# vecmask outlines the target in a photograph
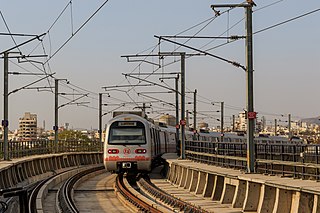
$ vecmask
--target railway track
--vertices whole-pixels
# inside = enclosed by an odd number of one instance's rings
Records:
[[[148,212],[152,213],[169,212],[185,212],[206,213],[208,212],[197,205],[181,200],[158,188],[150,179],[148,175],[139,175],[135,176],[129,175],[114,175],[105,172],[103,166],[77,168],[60,173],[28,186],[28,188],[18,188],[21,190],[27,190],[28,194],[28,209],[19,210],[23,213],[48,212],[61,212],[65,213],[84,212],[93,212],[97,213],[108,212],[136,212]],[[17,212],[11,210],[10,212]]]
[[[116,181],[116,188],[123,198],[119,198],[126,202],[130,201],[130,206],[133,211],[156,213],[161,212],[179,212],[206,213],[210,212],[204,209],[199,206],[182,200],[162,190],[152,183],[148,175],[127,176],[119,175]]]
[[[36,186],[30,194],[29,205],[29,213],[40,212],[48,213],[57,212],[61,213],[88,212],[93,212],[97,213],[102,212],[128,212],[128,209],[121,204],[116,197],[112,185],[114,185],[115,179],[116,176],[106,172],[105,173],[104,166],[87,167],[86,168],[70,170],[64,173],[53,176],[37,183]]]
[[[123,174],[119,174],[116,179],[116,183],[115,188],[116,186],[117,191],[122,198],[119,199],[124,200],[126,200],[123,202],[128,202],[131,204],[125,204],[128,205],[133,211],[137,209],[142,212],[159,213],[169,211],[166,208],[150,200],[141,194],[136,189],[132,187],[132,182],[130,185],[127,178],[125,178]],[[129,181],[134,181],[135,183],[135,177],[130,177]]]
[[[0,194],[4,199],[1,200],[1,205],[0,212],[17,213],[15,212],[26,213],[35,213],[42,210],[42,202],[38,202],[44,200],[45,195],[45,191],[47,191],[49,187],[53,183],[61,182],[63,180],[68,176],[72,176],[77,173],[83,170],[87,170],[88,168],[92,168],[92,166],[86,166],[84,167],[76,167],[58,171],[58,173],[54,172],[50,176],[38,181],[19,187],[15,187],[1,190]],[[100,169],[104,168],[100,165]]]
[[[173,211],[177,210],[183,212],[202,213],[206,213],[210,212],[203,209],[199,206],[193,204],[189,202],[186,202],[178,198],[171,195],[170,194],[154,185],[147,176],[143,176],[143,177],[139,179],[138,183],[141,188],[146,191],[146,194],[148,194],[152,196],[155,200],[161,201],[162,205],[169,206],[171,206]]]
[[[71,177],[66,180],[58,192],[58,212],[65,213],[77,213],[80,211],[79,210],[75,204],[73,197],[73,189],[78,180],[82,178],[84,176],[91,173],[104,169],[104,166],[98,166],[100,167],[96,167],[88,169],[78,173]]]
[[[76,183],[78,179],[87,174],[105,168],[102,166],[94,166],[96,167],[88,166],[90,167],[76,168],[70,169],[57,174],[51,176],[42,180],[24,187],[24,190],[26,190],[28,195],[27,200],[27,204],[22,209],[20,201],[20,213],[36,213],[43,210],[43,201],[45,200],[46,194],[55,185],[60,185],[58,192],[58,197],[57,202],[55,209],[59,212],[79,212],[75,206],[72,199],[72,186]],[[66,181],[62,184],[59,184],[64,181]]]

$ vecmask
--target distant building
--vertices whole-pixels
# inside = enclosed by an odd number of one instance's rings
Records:
[[[240,112],[238,117],[239,121],[238,123],[239,127],[238,125],[238,131],[246,131],[247,129],[247,125],[246,112]]]
[[[164,115],[159,118],[159,122],[161,122],[167,124],[169,126],[174,126],[176,125],[176,121],[174,116],[167,114],[165,115]]]
[[[208,130],[209,128],[209,127],[208,123],[204,122],[200,122],[199,124],[198,122],[198,127],[199,129]]]
[[[18,136],[20,140],[32,140],[37,139],[37,116],[36,114],[32,114],[29,112],[25,112],[25,113],[24,117],[20,118],[19,119],[19,125]]]

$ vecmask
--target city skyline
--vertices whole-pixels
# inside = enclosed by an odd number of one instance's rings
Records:
[[[68,42],[50,61],[50,72],[56,72],[55,78],[66,79],[71,83],[61,82],[61,93],[89,93],[88,98],[82,99],[78,102],[91,102],[82,106],[66,105],[59,109],[59,125],[70,122],[70,126],[89,129],[98,129],[98,93],[105,92],[101,87],[106,86],[137,83],[132,79],[126,80],[121,73],[140,72],[151,72],[157,69],[151,65],[135,63],[128,63],[122,55],[141,53],[148,54],[152,51],[148,48],[157,45],[158,41],[153,35],[175,35],[210,18],[214,19],[180,35],[216,36],[243,35],[245,27],[244,21],[235,24],[243,18],[244,10],[240,8],[235,9],[216,18],[209,5],[223,3],[219,1],[206,1],[199,3],[188,1],[165,2],[158,4],[146,1],[134,2],[127,1],[115,2],[110,1],[95,15],[81,31]],[[318,60],[320,53],[316,40],[320,35],[320,29],[316,28],[320,13],[314,13],[254,35],[254,93],[255,111],[261,116],[279,117],[291,113],[294,119],[317,117],[319,113],[320,101],[317,97],[317,80],[320,76]],[[226,117],[236,114],[246,107],[245,82],[245,74],[242,70],[215,59],[201,56],[186,59],[187,91],[198,90],[198,111],[218,110],[219,106],[209,105],[213,101],[224,101]],[[32,0],[27,3],[17,1],[3,2],[1,12],[12,33],[40,34],[46,32],[69,1],[59,2]],[[22,90],[9,96],[9,130],[15,129],[18,125],[18,118],[27,111],[37,114],[40,125],[45,120],[47,129],[52,129],[54,116],[54,96],[51,91],[39,92],[32,90]],[[298,1],[276,1],[267,3],[257,0],[253,15],[254,32],[320,8],[320,3],[314,0],[298,7]],[[89,5],[83,2],[73,2],[72,15],[65,12],[50,31],[50,40],[46,35],[43,45],[48,55],[52,55],[104,1],[95,1]],[[245,47],[243,41],[236,41],[212,50],[211,53],[245,65]],[[135,100],[148,102],[153,99],[139,96],[132,91],[127,92],[109,91],[111,97],[102,97],[109,106],[104,107],[105,113],[117,108],[114,104]],[[32,76],[13,76],[9,75],[10,92],[39,78]],[[10,58],[9,71],[21,71],[25,69],[32,72],[40,72],[33,64],[18,62]],[[41,46],[33,52],[32,50],[39,45],[36,41],[20,48],[24,54],[43,54]],[[15,45],[10,37],[1,36],[1,52]],[[155,111],[169,112],[170,107],[152,103],[151,115],[160,116]],[[172,64],[156,72],[173,72],[179,70],[179,63]],[[194,39],[186,44],[199,48],[210,41]],[[151,95],[174,104],[174,95]],[[66,98],[58,97],[60,106],[80,96],[72,95]],[[164,42],[160,48],[164,51],[172,51],[177,47]],[[140,88],[135,92],[160,91],[157,87],[149,88]],[[204,49],[209,49],[222,44],[226,41],[215,41]],[[1,20],[0,25],[1,33],[8,32],[5,23]],[[178,62],[177,58],[168,58],[161,63]],[[119,110],[132,110],[137,105],[129,105]],[[150,80],[160,83],[159,76],[152,76]],[[213,117],[210,122],[219,117],[219,113],[209,114]],[[45,80],[35,86],[49,86]],[[28,38],[15,38],[19,44]],[[174,88],[172,79],[164,82]],[[3,99],[0,103],[1,116],[3,111]],[[107,114],[103,119],[105,124],[110,117]],[[152,57],[149,61],[158,62],[158,58]],[[192,95],[189,93],[187,101],[192,102]],[[3,74],[3,59],[0,64]],[[239,3],[239,1],[231,1],[227,3]],[[192,110],[192,105],[187,105],[188,109]],[[3,78],[0,82],[3,89]],[[235,27],[227,31],[233,24]],[[190,53],[188,49],[180,49]]]

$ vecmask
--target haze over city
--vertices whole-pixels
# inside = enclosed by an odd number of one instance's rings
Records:
[[[121,73],[159,73],[178,72],[180,68],[179,57],[168,57],[159,61],[158,57],[149,57],[145,60],[150,63],[128,62],[122,55],[143,54],[157,54],[159,50],[166,52],[198,53],[190,49],[183,48],[168,42],[162,42],[159,48],[155,35],[217,36],[245,35],[244,9],[240,8],[228,10],[228,8],[220,9],[220,17],[210,8],[210,4],[241,3],[240,1],[199,1],[183,0],[154,2],[145,0],[137,1],[70,1],[43,1],[37,0],[23,1],[1,1],[0,33],[46,34],[40,43],[38,39],[11,51],[20,51],[25,55],[47,55],[49,57],[29,58],[45,64],[24,62],[19,64],[17,59],[10,58],[9,72],[43,73],[43,68],[48,73],[55,73],[55,78],[68,80],[69,84],[64,80],[60,80],[59,93],[67,93],[59,97],[59,106],[67,103],[85,94],[89,95],[59,109],[59,126],[69,122],[71,128],[98,128],[98,93],[108,92],[110,96],[104,94],[104,113],[109,113],[102,118],[104,123],[108,122],[112,110],[136,110],[143,102],[147,102],[149,116],[156,118],[165,113],[174,114],[174,109],[167,104],[148,97],[147,95],[174,104],[174,94],[141,94],[145,92],[169,92],[159,87],[137,87],[106,91],[101,87],[145,83],[125,76]],[[291,114],[294,120],[319,116],[320,103],[318,86],[320,77],[320,59],[319,36],[320,4],[319,0],[301,1],[294,0],[266,1],[257,0],[253,15],[254,46],[254,108],[260,118],[264,115],[269,121]],[[219,105],[211,103],[224,101],[225,105],[225,116],[230,117],[246,109],[246,76],[243,70],[210,56],[193,56],[186,59],[186,82],[187,92],[198,90],[198,98],[199,122],[203,120],[213,125],[218,125]],[[9,129],[17,129],[18,119],[26,112],[37,113],[39,126],[45,120],[47,129],[52,129],[54,117],[54,96],[53,92],[54,80],[50,78],[31,86],[45,87],[49,88],[36,90],[24,89],[9,95]],[[195,39],[171,39],[179,42],[245,65],[245,46],[244,39],[234,41],[223,39]],[[26,75],[9,75],[9,91],[13,91],[39,79],[44,76]],[[8,36],[0,35],[0,47],[2,52],[32,38],[32,36]],[[146,79],[174,89],[174,80],[159,81],[160,75],[152,75]],[[193,102],[193,95],[188,93],[187,102]],[[3,115],[3,98],[0,102],[1,117]],[[3,74],[3,58],[0,62],[2,76]],[[138,102],[135,104],[120,105],[125,102]],[[192,104],[188,104],[186,108],[192,111]],[[0,83],[2,89],[4,82],[1,76]],[[163,65],[160,69],[156,63]],[[147,78],[141,75],[136,77]],[[94,16],[86,22],[96,12]],[[230,119],[225,120],[230,123]]]

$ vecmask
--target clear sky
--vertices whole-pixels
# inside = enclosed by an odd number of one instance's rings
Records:
[[[111,0],[60,50],[56,52],[100,6],[104,1],[100,0],[84,1],[66,1],[32,0],[26,1],[12,0],[8,1],[0,0],[0,8],[3,16],[0,20],[0,33],[7,33],[9,28],[11,33],[40,34],[48,32],[42,42],[34,41],[22,46],[19,50],[26,55],[35,55],[46,54],[53,57],[43,66],[38,63],[20,63],[15,59],[10,59],[9,71],[41,73],[44,67],[47,73],[56,73],[54,77],[67,80],[71,83],[67,85],[60,80],[59,92],[76,95],[59,97],[59,106],[85,93],[89,93],[88,98],[81,98],[78,102],[85,102],[86,106],[69,105],[59,108],[59,126],[69,122],[72,128],[98,128],[98,93],[104,92],[102,87],[107,86],[137,84],[131,77],[125,78],[122,73],[176,72],[180,70],[179,57],[168,57],[159,62],[165,67],[159,69],[150,63],[128,62],[121,55],[140,54],[156,54],[159,50],[158,41],[153,35],[224,36],[245,34],[244,9],[240,8],[231,10],[219,9],[222,14],[217,18],[209,5],[227,3],[241,3],[241,1],[204,0],[200,1],[182,0],[165,0],[161,1],[139,0]],[[320,76],[320,29],[319,25],[320,10],[309,15],[254,35],[254,107],[260,117],[265,116],[270,122],[274,119],[290,113],[296,119],[320,116],[319,80]],[[220,116],[218,112],[208,113],[219,109],[219,105],[209,103],[225,101],[225,121],[230,123],[230,117],[246,108],[246,80],[244,71],[227,63],[209,56],[194,56],[186,60],[186,81],[187,91],[198,90],[198,99],[199,121],[205,121],[217,125],[216,119]],[[18,119],[27,111],[38,115],[38,126],[42,126],[45,120],[46,129],[52,129],[54,121],[54,96],[50,89],[40,91],[27,89],[9,95],[9,129],[18,128]],[[320,8],[320,0],[299,1],[295,0],[266,1],[256,0],[253,15],[253,31],[255,32]],[[245,66],[245,40],[226,43],[226,39],[193,39],[189,41],[185,39],[171,39],[186,44],[239,63]],[[160,99],[174,104],[174,94],[147,94],[138,96],[137,93],[167,91],[158,87],[137,87],[133,90],[110,91],[110,97],[104,96],[104,113],[111,111],[121,102],[136,102]],[[9,75],[9,91],[19,88],[44,76],[17,76]],[[151,117],[158,117],[163,113],[174,114],[173,108],[164,103],[147,103]],[[167,42],[161,42],[160,51],[165,52],[177,51],[191,53],[196,52]],[[0,52],[16,46],[11,37],[0,35]],[[159,75],[152,75],[148,80],[174,88],[173,80],[159,81]],[[40,87],[49,87],[54,85],[52,79],[32,85]],[[118,110],[132,110],[140,104],[127,104]],[[32,37],[15,37],[15,43],[21,43]],[[159,63],[158,57],[148,57],[148,62]],[[3,97],[0,101],[1,120],[3,118]],[[48,58],[31,58],[37,61],[45,62]],[[3,78],[0,77],[1,93],[3,95]],[[3,58],[0,63],[1,77],[3,74]],[[187,102],[192,102],[192,94],[188,93]],[[110,118],[109,114],[103,117],[104,124]],[[192,105],[188,104],[187,109],[192,110]],[[143,79],[147,76],[135,76]],[[65,12],[58,18],[65,7]],[[151,100],[146,95],[156,98]]]

